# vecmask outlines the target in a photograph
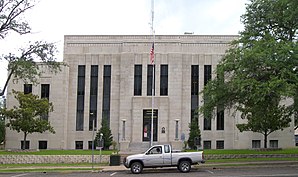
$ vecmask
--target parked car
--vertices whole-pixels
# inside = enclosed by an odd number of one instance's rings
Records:
[[[295,145],[298,146],[298,134],[296,134],[295,137]]]
[[[145,153],[133,155],[128,156],[125,158],[123,163],[126,168],[130,168],[131,172],[134,174],[138,174],[142,172],[143,168],[147,168],[166,167],[177,166],[178,170],[184,173],[189,172],[191,169],[191,165],[205,162],[204,160],[203,151],[193,152],[188,152],[174,151],[170,145],[154,145],[146,151],[145,152]]]

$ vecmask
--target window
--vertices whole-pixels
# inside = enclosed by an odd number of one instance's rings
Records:
[[[84,102],[85,84],[85,65],[79,65],[78,68],[78,76],[77,93],[77,106],[76,123],[76,131],[83,131],[84,123]]]
[[[142,65],[135,65],[134,72],[134,95],[137,96],[141,96],[142,94]]]
[[[208,81],[212,80],[211,79],[211,65],[204,65],[204,86],[207,85]]]
[[[39,149],[47,149],[47,141],[39,141]]]
[[[204,114],[204,130],[211,130],[211,118],[212,120],[211,115],[211,114],[206,115],[208,114]]]
[[[89,131],[91,131],[93,126],[93,119],[94,121],[94,128],[98,127],[97,126],[97,106],[98,88],[98,65],[92,65],[91,68],[90,89],[90,103],[89,114]]]
[[[25,149],[29,149],[30,147],[30,141],[26,141],[25,146],[24,150]],[[23,149],[24,145],[24,141],[21,141],[21,149]]]
[[[88,141],[88,149],[92,149],[92,141]],[[94,150],[95,148],[95,143],[94,145]]]
[[[199,95],[199,65],[192,65],[191,68],[191,95]]]
[[[252,140],[252,148],[261,148],[261,141],[259,140]]]
[[[103,84],[103,96],[102,113],[102,119],[106,119],[109,127],[110,125],[110,104],[111,86],[111,66],[109,65],[105,65],[104,67]]]
[[[203,148],[206,149],[211,149],[211,141],[203,141]]]
[[[178,132],[179,126],[179,122],[177,119],[175,122],[175,140],[178,140]]]
[[[45,98],[49,100],[50,86],[50,84],[41,84],[41,98]]]
[[[278,140],[270,140],[269,145],[270,143],[270,148],[278,148]]]
[[[198,113],[196,111],[199,105],[199,72],[199,65],[192,65],[191,68],[191,120],[192,122],[195,118],[197,122],[198,120]]]
[[[148,151],[148,154],[162,154],[162,147],[161,146],[157,146],[155,147],[154,147]]]
[[[155,95],[155,83],[154,84],[153,81],[154,78],[154,83],[155,81],[155,65],[148,65],[147,72],[147,96],[152,96],[152,90],[154,89],[153,95]]]
[[[151,139],[151,123],[152,115],[152,111],[151,109],[149,110],[143,110],[143,141],[150,141]],[[158,119],[158,110],[153,110],[153,141],[157,141],[157,137]]]
[[[75,149],[83,149],[83,141],[75,141]]]
[[[27,94],[32,93],[32,84],[24,84],[24,94]]]
[[[41,98],[45,98],[45,99],[49,100],[50,86],[49,84],[41,84]],[[41,118],[42,119],[47,121],[49,116],[49,115],[50,114],[46,113],[42,115]]]
[[[170,149],[169,145],[164,145],[164,149],[165,153],[170,153]]]
[[[224,149],[224,141],[216,141],[216,149]]]
[[[217,107],[217,123],[216,127],[217,125],[217,130],[224,130],[224,112],[223,107]]]
[[[161,65],[160,81],[160,95],[163,96],[167,96],[168,94],[168,65]]]

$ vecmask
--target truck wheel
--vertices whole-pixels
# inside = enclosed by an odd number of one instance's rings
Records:
[[[189,161],[181,161],[178,166],[179,171],[185,173],[189,172],[191,169],[191,165]]]
[[[138,174],[142,172],[143,168],[142,164],[139,162],[134,162],[131,166],[131,172],[134,174]]]

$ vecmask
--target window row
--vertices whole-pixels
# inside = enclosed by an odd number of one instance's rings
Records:
[[[257,149],[261,148],[261,140],[252,140],[251,148],[253,149]],[[212,141],[208,140],[204,140],[206,141],[203,141],[203,149],[211,149],[212,147]],[[217,140],[216,143],[216,147],[214,148],[219,149],[225,149],[225,144],[223,140]],[[270,140],[269,143],[269,148],[278,148],[278,140]]]
[[[49,99],[50,91],[50,84],[41,84],[41,88],[40,97],[43,98]],[[32,84],[24,84],[24,91],[23,89],[24,94],[27,94],[32,93]]]
[[[168,94],[168,65],[161,65],[160,68],[160,96],[167,96]],[[141,96],[142,94],[142,65],[135,65],[134,72],[134,96]],[[155,65],[148,65],[147,70],[147,96],[152,96],[152,92],[154,96],[155,94]]]
[[[85,88],[86,66],[84,65],[78,65],[77,89],[77,102],[76,125],[76,131],[83,131],[84,129],[84,120]],[[99,70],[98,69],[98,65],[91,65],[90,82],[90,89],[89,112],[89,121],[88,123],[89,127],[89,131],[91,131],[94,127],[96,130],[97,126],[97,112],[98,90],[98,74]],[[108,127],[110,124],[110,106],[111,84],[111,65],[104,65],[103,76],[103,91],[102,118],[107,120]]]

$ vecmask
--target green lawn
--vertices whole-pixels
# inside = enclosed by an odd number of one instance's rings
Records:
[[[298,148],[290,148],[292,149],[288,149],[272,150],[254,150],[250,149],[236,150],[224,150],[226,149],[218,150],[204,150],[204,154],[298,154]]]
[[[99,155],[100,153],[100,151],[98,150],[94,150],[94,152],[91,151],[93,150],[48,150],[30,151],[23,151],[25,152],[19,151],[9,151],[1,150],[0,153],[0,155],[92,155],[92,153],[96,154],[94,155]],[[102,155],[110,155],[115,151],[109,150],[103,150],[102,153]]]

